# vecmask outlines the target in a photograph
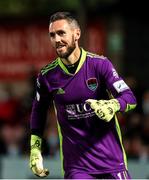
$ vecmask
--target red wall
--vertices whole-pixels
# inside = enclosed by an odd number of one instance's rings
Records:
[[[17,24],[0,26],[0,80],[20,80],[25,79],[28,75],[30,69],[33,65],[36,69],[40,69],[43,66],[47,64],[48,62],[53,60],[55,56],[55,52],[52,48],[48,36],[48,29],[47,25],[43,24],[33,24],[29,23],[31,24],[19,25]],[[105,44],[104,45],[105,39],[105,33],[102,26],[98,23],[93,23],[88,25],[87,34],[86,44],[87,50],[98,53],[103,53]]]

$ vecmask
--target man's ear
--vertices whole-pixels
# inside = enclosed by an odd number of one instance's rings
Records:
[[[81,30],[79,29],[75,29],[75,41],[78,41],[80,38],[81,34]]]

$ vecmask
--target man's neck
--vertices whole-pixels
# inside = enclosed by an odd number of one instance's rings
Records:
[[[78,46],[67,59],[61,58],[63,59],[61,59],[64,64],[67,65],[75,64],[79,59],[80,58],[81,50]]]

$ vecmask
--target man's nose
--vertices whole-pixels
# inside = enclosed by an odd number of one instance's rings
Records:
[[[60,42],[61,40],[60,36],[56,34],[55,37],[55,42]]]

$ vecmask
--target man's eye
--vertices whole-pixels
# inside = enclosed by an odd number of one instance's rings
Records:
[[[65,32],[64,31],[60,31],[57,33],[60,37],[61,36],[65,35]]]
[[[51,37],[54,37],[55,35],[55,33],[49,33],[50,38]]]

